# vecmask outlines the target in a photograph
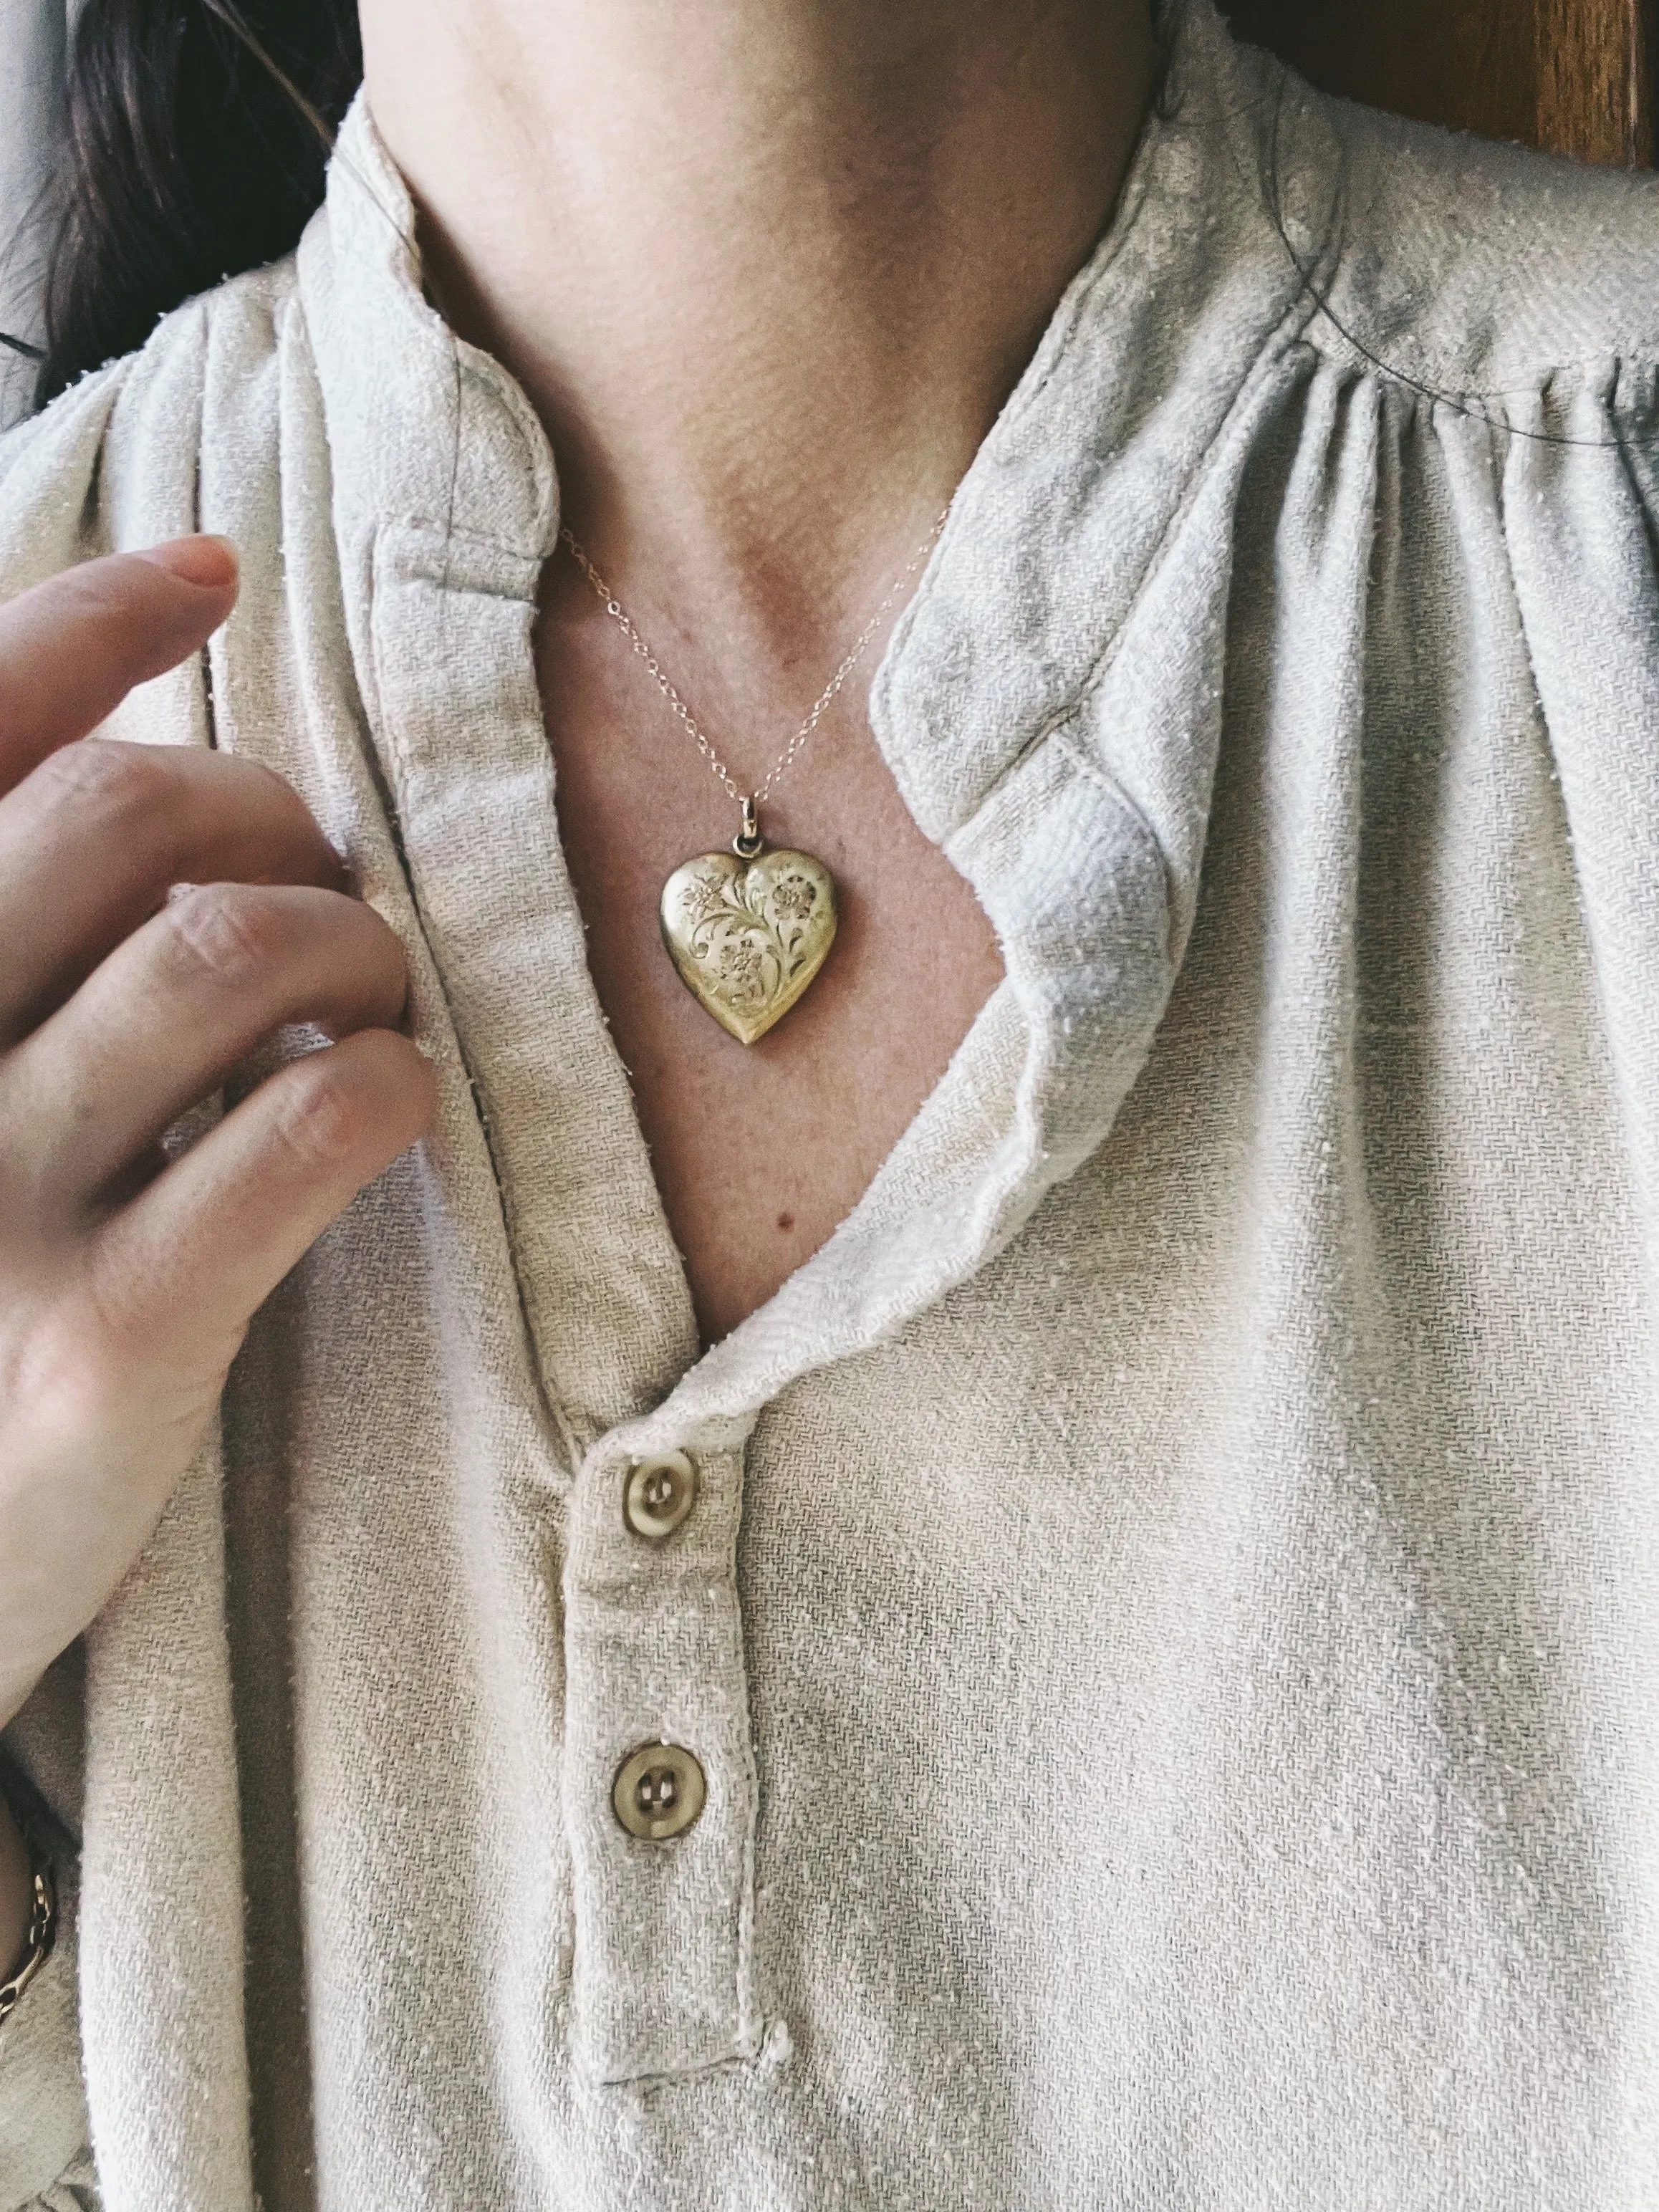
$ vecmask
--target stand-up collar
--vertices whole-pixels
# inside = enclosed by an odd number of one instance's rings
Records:
[[[1036,355],[957,490],[945,530],[872,687],[872,726],[915,818],[971,882],[999,933],[1008,975],[936,1092],[840,1232],[761,1312],[696,1364],[633,1441],[684,1440],[698,1423],[743,1423],[793,1376],[889,1333],[981,1264],[1103,1139],[1144,1059],[1192,926],[1219,722],[1232,505],[1252,439],[1295,380],[1285,355],[1311,307],[1293,258],[1264,210],[1264,139],[1276,128],[1276,66],[1232,44],[1207,0],[1190,0],[1176,27],[1167,78],[1105,236],[1061,299]],[[325,210],[301,248],[301,289],[329,417],[343,560],[368,569],[368,544],[390,525],[434,527],[465,553],[471,586],[496,554],[501,589],[529,596],[559,526],[555,462],[533,410],[504,368],[454,337],[422,297],[410,199],[360,99],[342,133]],[[1279,211],[1304,265],[1316,264],[1329,200],[1304,149],[1294,196]]]

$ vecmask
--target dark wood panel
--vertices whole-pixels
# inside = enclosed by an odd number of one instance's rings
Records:
[[[1536,0],[1537,122],[1533,142],[1593,161],[1618,164],[1648,164],[1653,157],[1652,103],[1649,53],[1650,20],[1642,0]]]
[[[1240,33],[1271,46],[1322,88],[1419,118],[1607,163],[1646,165],[1653,156],[1651,57],[1654,0],[1236,0],[1231,11]]]

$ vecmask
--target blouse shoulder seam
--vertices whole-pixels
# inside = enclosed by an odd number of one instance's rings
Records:
[[[1544,358],[1528,367],[1523,380],[1512,380],[1500,387],[1459,384],[1451,364],[1426,364],[1419,370],[1409,370],[1370,350],[1333,316],[1323,301],[1316,297],[1308,328],[1287,343],[1303,346],[1322,362],[1338,369],[1349,369],[1362,379],[1393,385],[1431,400],[1498,406],[1518,392],[1534,395],[1557,377],[1591,378],[1622,368],[1659,372],[1659,340],[1650,347],[1613,347],[1597,352]],[[1322,320],[1335,335],[1334,341],[1310,326]],[[1624,404],[1644,410],[1653,403],[1632,398]],[[1618,393],[1609,392],[1609,404],[1620,404]]]

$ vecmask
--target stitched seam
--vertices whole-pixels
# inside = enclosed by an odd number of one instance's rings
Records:
[[[394,520],[388,519],[388,526],[431,534],[436,538],[485,550],[499,551],[528,565],[539,566],[542,557],[538,551],[528,550],[516,542],[489,532],[477,531],[422,514],[418,511]]]
[[[1317,305],[1299,292],[1248,366],[1216,431],[1194,462],[1172,514],[1133,584],[1122,615],[1066,702],[1053,711],[987,786],[973,811],[949,834],[955,837],[969,828],[982,809],[1066,725],[1074,720],[1091,696],[1099,689],[1121,649],[1123,639],[1180,534],[1246,399],[1267,380],[1272,366],[1290,356],[1301,333],[1295,328],[1298,309],[1304,310],[1303,326]]]
[[[762,2032],[754,1986],[755,1889],[759,1805],[759,1783],[756,1749],[756,1727],[738,1571],[738,1555],[747,1474],[747,1443],[727,1454],[736,1494],[728,1557],[726,1592],[735,1663],[742,1686],[742,1777],[745,1795],[745,1809],[738,1864],[735,1950],[735,2028],[739,2051],[752,2057],[761,2046]],[[751,2041],[756,2051],[744,2051]]]
[[[1051,732],[1051,739],[1059,751],[1062,752],[1073,770],[1085,775],[1123,806],[1149,840],[1162,853],[1162,843],[1133,797],[1087,747],[1076,739],[1070,726],[1076,715],[1067,718],[1067,724]]]
[[[764,2063],[764,2037],[755,2052],[731,2052],[692,2067],[600,2078],[596,2086],[602,2090],[683,2086],[696,2083],[714,2074],[730,2069],[741,2069],[753,2074],[766,2070]]]
[[[1638,339],[1628,348],[1613,346],[1595,354],[1543,359],[1520,373],[1528,381],[1489,388],[1464,385],[1456,380],[1466,364],[1439,356],[1423,355],[1409,368],[1404,359],[1389,360],[1370,349],[1363,332],[1346,327],[1328,304],[1344,257],[1348,198],[1351,179],[1345,157],[1339,170],[1332,227],[1321,250],[1305,270],[1286,235],[1279,240],[1302,281],[1302,290],[1313,295],[1314,312],[1308,322],[1324,325],[1322,335],[1304,331],[1303,342],[1332,367],[1346,368],[1429,400],[1455,405],[1497,405],[1511,396],[1530,397],[1561,371],[1570,370],[1589,375],[1613,362],[1628,362],[1650,368],[1659,363],[1659,343],[1649,349]],[[1280,111],[1288,88],[1288,73],[1281,64],[1275,74]],[[1328,97],[1316,94],[1315,103],[1328,128],[1334,129]],[[1319,263],[1328,257],[1328,273],[1321,272]],[[1380,179],[1372,204],[1382,192]],[[1397,149],[1391,161],[1402,158]]]
[[[515,1212],[503,1182],[488,1106],[463,1040],[414,872],[407,858],[404,826],[410,814],[409,794],[415,771],[391,722],[382,710],[377,715],[377,726],[384,735],[393,770],[392,796],[397,803],[390,816],[392,835],[404,869],[416,921],[424,940],[434,980],[447,1018],[451,1038],[473,1103],[496,1193],[513,1277],[514,1300],[523,1335],[526,1369],[535,1385],[537,1395],[566,1453],[566,1481],[559,1487],[562,1496],[571,1487],[584,1453],[576,1425],[552,1373],[544,1367],[527,1308],[521,1244]],[[375,616],[380,592],[380,548],[386,525],[375,530],[371,553],[368,632],[380,707],[385,702],[380,671],[380,642]]]
[[[551,464],[550,447],[520,387],[501,365],[459,338],[452,336],[458,387],[463,380],[471,384],[502,407],[512,423],[521,448],[524,466],[535,481],[544,475],[543,461]],[[458,409],[458,449],[459,425]]]
[[[1530,380],[1492,386],[1467,386],[1454,382],[1458,365],[1428,361],[1409,368],[1403,359],[1387,362],[1368,353],[1334,321],[1322,302],[1316,302],[1315,320],[1323,322],[1329,337],[1306,333],[1302,340],[1321,360],[1435,403],[1498,408],[1512,398],[1534,399],[1553,377],[1567,373],[1589,378],[1619,364],[1650,368],[1659,364],[1659,346],[1649,350],[1638,344],[1592,354],[1571,356],[1540,362],[1529,374]],[[1628,410],[1632,414],[1651,414],[1654,410],[1651,403]],[[1493,427],[1510,428],[1506,418],[1496,417]]]
[[[1132,794],[1074,735],[1071,726],[1078,719],[1076,711],[1050,733],[1054,744],[1064,756],[1073,774],[1080,773],[1092,781],[1123,810],[1140,830],[1152,851],[1158,854],[1163,880],[1165,924],[1164,956],[1172,975],[1179,965],[1175,949],[1178,902],[1175,868],[1165,845]]]

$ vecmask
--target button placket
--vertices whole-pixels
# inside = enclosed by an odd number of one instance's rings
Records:
[[[618,1454],[614,1439],[588,1455],[573,1494],[565,1575],[567,1674],[566,1802],[575,1911],[572,2013],[577,2061],[590,2079],[609,2083],[691,2070],[758,2051],[762,2027],[753,1997],[750,1960],[756,1784],[735,1566],[744,1464],[741,1447],[674,1450],[635,1458]]]

